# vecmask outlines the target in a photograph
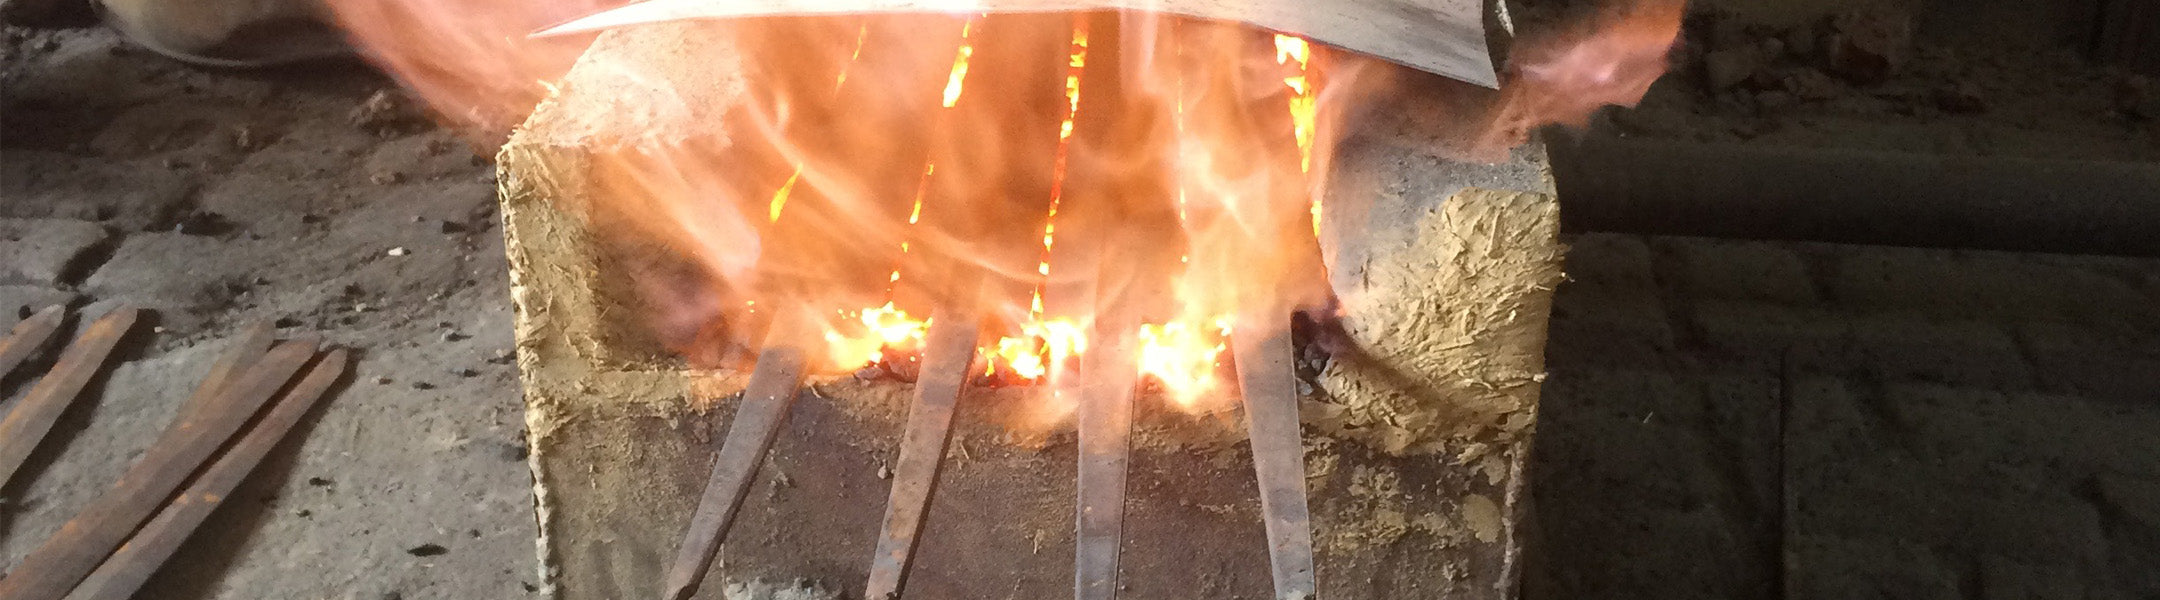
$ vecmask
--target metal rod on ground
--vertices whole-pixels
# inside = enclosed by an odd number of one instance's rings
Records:
[[[42,310],[15,325],[4,340],[0,340],[0,377],[6,377],[56,332],[65,315],[65,306],[53,305]]]
[[[106,360],[115,346],[137,319],[137,309],[121,306],[87,326],[84,333],[63,352],[51,371],[36,384],[0,421],[0,485],[4,485],[15,473],[69,405]]]
[[[70,520],[23,559],[0,584],[0,600],[58,600],[92,571],[163,505],[167,499],[274,396],[287,386],[294,376],[315,354],[318,341],[310,337],[279,344],[209,402],[193,403],[194,410],[182,413],[112,487]]]
[[[1239,321],[1233,341],[1233,352],[1246,412],[1267,538],[1277,600],[1306,600],[1315,597],[1316,589],[1301,432],[1296,395],[1289,324],[1287,319],[1265,320],[1250,318]]]
[[[897,459],[893,483],[866,590],[865,600],[894,600],[900,598],[946,454],[956,402],[970,372],[980,325],[970,316],[947,310],[938,312],[931,321],[916,390]]]
[[[666,579],[664,597],[669,600],[686,600],[695,594],[731,527],[732,523],[786,417],[789,407],[797,394],[805,369],[805,353],[797,347],[777,345],[762,350],[728,431],[715,458],[709,480]]]
[[[349,364],[347,351],[337,348],[316,362],[296,386],[277,400],[275,405],[153,518],[123,544],[67,596],[67,600],[126,600],[134,596],[143,584],[248,476],[345,372]],[[243,340],[239,354],[253,349],[258,356],[262,351],[253,347],[253,336]],[[237,371],[222,363],[217,368]]]
[[[1094,328],[1102,343],[1085,355],[1081,375],[1088,379],[1081,391],[1077,412],[1079,442],[1075,564],[1075,598],[1079,600],[1110,600],[1116,598],[1130,448],[1134,388],[1138,378],[1138,365],[1133,354],[1133,328],[1123,323],[1110,323]]]

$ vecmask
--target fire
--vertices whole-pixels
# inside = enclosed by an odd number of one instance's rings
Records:
[[[1685,0],[1635,0],[1606,6],[1564,25],[1526,35],[1507,70],[1512,79],[1503,89],[1504,97],[1482,136],[1484,151],[1494,157],[1527,139],[1529,130],[1547,124],[1584,125],[1595,111],[1607,105],[1632,106],[1640,102],[1649,89],[1667,70],[1667,57],[1679,37]]]
[[[1204,327],[1181,321],[1164,324],[1145,324],[1139,330],[1140,351],[1139,360],[1141,373],[1159,383],[1177,406],[1190,410],[1196,408],[1199,399],[1216,387],[1216,374],[1220,367],[1220,357],[1226,350],[1230,328],[1227,317],[1214,319]]]
[[[918,319],[889,303],[882,306],[860,311],[842,311],[840,315],[860,325],[859,331],[847,332],[828,329],[823,336],[831,349],[831,364],[855,367],[878,363],[888,359],[888,354],[912,351],[919,348],[929,327],[928,319]]]
[[[590,148],[588,212],[600,233],[672,251],[690,266],[634,276],[679,278],[639,287],[671,291],[657,302],[721,326],[686,343],[734,348],[790,343],[813,351],[826,371],[909,364],[918,357],[932,318],[981,318],[978,373],[994,381],[1054,383],[1090,349],[1130,348],[1135,367],[1177,405],[1193,411],[1217,391],[1234,314],[1281,314],[1327,304],[1317,239],[1335,123],[1361,65],[1380,63],[1299,38],[1231,23],[1141,12],[886,14],[683,22],[610,31],[566,80],[576,40],[526,40],[523,34],[599,7],[444,0],[329,0],[334,10],[374,56],[451,118],[503,125],[537,102],[587,127],[551,141]],[[1643,8],[1520,50],[1496,129],[1575,117],[1579,105],[1639,97],[1676,31],[1678,0],[1646,0]],[[736,319],[773,327],[733,327]]]
[[[1303,39],[1292,35],[1276,34],[1274,38],[1277,64],[1286,64],[1295,61],[1297,73],[1284,78],[1284,83],[1293,93],[1289,103],[1294,135],[1300,156],[1300,173],[1311,174],[1318,110],[1318,92],[1313,80],[1310,43]],[[1314,234],[1318,235],[1323,210],[1321,200],[1316,195],[1309,206]]]
[[[977,21],[971,18],[962,27],[961,42],[951,68],[943,94],[943,107],[949,109],[954,107],[962,94],[974,48],[969,40]]]

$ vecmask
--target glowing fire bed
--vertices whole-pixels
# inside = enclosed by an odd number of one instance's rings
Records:
[[[1467,598],[1512,598],[1518,580],[1525,464],[1534,427],[1550,293],[1561,277],[1557,210],[1542,146],[1524,143],[1523,91],[1461,83],[1269,31],[1182,17],[1099,12],[798,17],[644,24],[605,32],[501,152],[501,177],[546,577],[565,600],[663,597],[681,587],[682,564],[707,577],[701,597],[721,598],[719,581],[810,579],[854,597],[898,590],[913,598]],[[746,463],[717,561],[682,563],[708,478]],[[770,450],[727,439],[731,428],[771,427]],[[1290,492],[1310,523],[1291,521]],[[1286,543],[1311,552],[1305,571]]]

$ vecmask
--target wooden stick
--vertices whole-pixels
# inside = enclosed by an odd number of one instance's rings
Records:
[[[65,315],[65,306],[53,305],[41,310],[13,327],[7,337],[0,341],[0,377],[6,377],[38,348],[43,346],[57,330]]]
[[[349,364],[347,350],[335,349],[316,362],[293,389],[280,397],[272,408],[150,521],[107,559],[66,598],[70,600],[126,600],[134,596],[141,586],[234,491],[345,372]],[[247,350],[254,337],[244,339],[241,350]]]
[[[15,473],[69,405],[98,371],[118,342],[137,319],[138,310],[122,306],[93,322],[63,353],[50,372],[4,417],[0,417],[0,484],[5,484]]]
[[[1288,319],[1247,318],[1238,322],[1233,348],[1259,485],[1276,599],[1281,600],[1309,600],[1317,594],[1301,433],[1292,360],[1293,354]]]
[[[801,349],[777,344],[762,351],[727,434],[715,458],[706,488],[667,576],[664,599],[687,600],[696,592],[731,527],[734,517],[760,469],[796,395],[805,370],[805,354]]]
[[[895,600],[900,597],[943,464],[950,438],[952,421],[958,397],[970,373],[980,326],[971,316],[943,309],[932,319],[916,389],[894,473],[894,479],[865,595],[866,600]]]
[[[195,406],[197,410],[182,414],[132,467],[107,491],[36,548],[0,584],[0,600],[58,600],[100,564],[228,440],[314,356],[318,341],[310,337],[279,344],[213,399]]]

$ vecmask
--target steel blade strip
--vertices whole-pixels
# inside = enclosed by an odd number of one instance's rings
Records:
[[[1317,591],[1300,424],[1295,387],[1292,346],[1288,318],[1264,320],[1249,318],[1239,321],[1233,341],[1233,351],[1247,419],[1263,513],[1276,599],[1281,600],[1310,600]]]
[[[64,350],[49,372],[0,419],[0,484],[7,483],[96,373],[101,370],[108,357],[137,319],[138,310],[121,306],[83,328],[84,332]]]
[[[728,431],[715,458],[709,480],[665,581],[665,599],[686,600],[695,594],[731,528],[736,515],[783,424],[802,381],[806,366],[805,353],[797,347],[777,345],[762,350]]]
[[[349,351],[337,348],[319,359],[291,390],[277,399],[270,410],[160,511],[107,558],[67,596],[67,600],[124,600],[136,596],[143,585],[274,449],[346,372],[350,365]],[[260,333],[247,335],[236,354],[251,362],[264,353],[269,343],[267,329],[258,329]],[[212,378],[221,383],[247,366],[221,362]]]
[[[53,305],[41,310],[13,327],[5,339],[0,339],[0,377],[6,377],[54,334],[65,317],[65,306]]]
[[[931,321],[921,369],[894,471],[894,478],[864,598],[874,600],[891,600],[900,598],[943,464],[957,401],[972,368],[980,325],[973,319],[941,310]]]
[[[1133,327],[1111,325],[1096,328],[1096,339],[1104,341],[1084,356],[1082,376],[1088,379],[1081,391],[1077,413],[1079,443],[1075,564],[1075,598],[1081,600],[1108,600],[1116,598],[1130,451],[1134,391],[1138,378],[1138,365],[1134,355]]]

